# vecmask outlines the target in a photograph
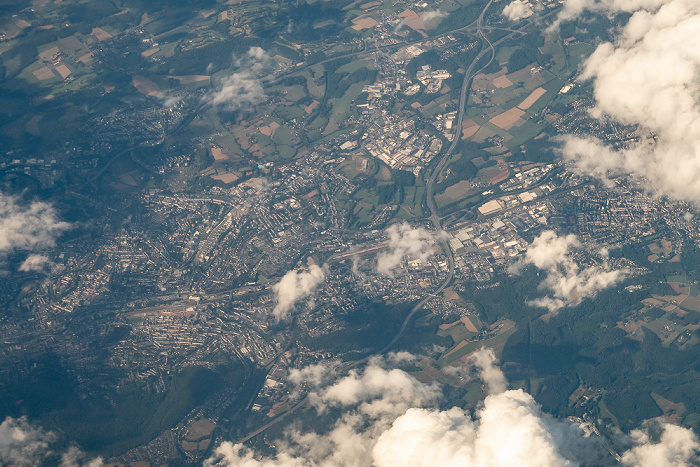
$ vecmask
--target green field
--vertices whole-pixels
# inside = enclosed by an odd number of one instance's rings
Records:
[[[344,121],[350,114],[354,110],[351,102],[358,98],[362,92],[362,90],[366,83],[362,82],[357,83],[353,83],[347,91],[343,95],[341,98],[332,100],[332,105],[331,118],[334,118],[339,123]]]
[[[569,46],[568,45],[569,61],[571,68],[578,68],[579,66],[594,50],[593,46],[587,43],[577,43]]]
[[[674,323],[670,315],[667,314],[648,323],[645,323],[644,326],[656,334],[662,341],[662,345],[667,346],[676,338],[671,336],[673,332],[681,333],[685,331],[685,327]]]
[[[351,73],[362,68],[368,68],[374,63],[370,60],[355,60],[340,67],[334,72],[339,73]]]
[[[511,56],[513,52],[519,48],[518,46],[504,46],[499,48],[495,58],[498,63],[506,63]]]
[[[617,418],[608,408],[602,398],[598,401],[598,406],[600,410],[600,414],[599,415],[602,420],[609,419],[615,425],[613,426],[619,427],[619,422]]]
[[[688,276],[685,274],[672,274],[674,275],[669,275],[665,276],[666,281],[669,282],[688,283],[690,282]]]
[[[511,151],[515,151],[519,145],[541,133],[545,127],[544,125],[538,124],[531,120],[526,120],[524,124],[518,127],[512,127],[509,131],[513,138],[507,141],[507,146]]]

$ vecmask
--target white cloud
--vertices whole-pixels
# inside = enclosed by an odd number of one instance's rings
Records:
[[[423,384],[402,370],[385,368],[383,359],[373,358],[363,372],[351,370],[347,376],[342,378],[331,386],[315,393],[311,393],[310,399],[318,408],[323,409],[327,407],[358,406],[358,412],[378,418],[388,415],[398,416],[412,406],[424,406],[432,404],[440,398],[440,392],[438,386],[434,384],[430,385]]]
[[[608,13],[614,14],[624,12],[631,13],[641,9],[650,10],[655,10],[670,0],[566,0],[552,25],[547,30],[552,31],[557,30],[561,23],[565,21],[569,21],[578,18],[584,11]]]
[[[366,278],[365,274],[360,270],[360,266],[362,265],[362,261],[359,256],[355,255],[353,255],[351,259],[352,261],[352,268],[351,270],[353,274],[359,278],[364,279]]]
[[[50,205],[44,202],[36,201],[26,204],[22,203],[17,197],[5,195],[0,191],[0,255],[8,254],[15,250],[30,250],[55,246],[55,240],[62,232],[71,228],[70,224],[59,220],[55,209]]]
[[[44,255],[36,254],[30,254],[20,266],[18,270],[27,272],[31,271],[40,272],[44,270],[47,266],[52,265],[48,257]]]
[[[275,294],[275,298],[276,304],[273,310],[273,314],[277,320],[283,320],[287,318],[290,311],[296,302],[307,297],[311,296],[316,289],[326,279],[326,271],[317,265],[311,265],[308,271],[300,271],[302,272],[291,271],[287,272],[277,284],[272,287]]]
[[[448,14],[438,9],[436,10],[425,11],[418,14],[424,27],[429,29],[436,27],[440,20],[448,16]],[[402,18],[395,26],[393,31],[396,35],[406,24],[406,19]]]
[[[250,48],[248,52],[248,56],[257,60],[260,62],[264,62],[265,61],[270,60],[270,56],[267,54],[265,50],[260,47],[256,46]]]
[[[448,16],[448,14],[440,10],[430,10],[432,11],[427,11],[420,13],[420,17],[424,25],[428,28],[434,27],[441,19]]]
[[[405,223],[391,225],[386,229],[386,233],[389,238],[389,247],[387,251],[382,252],[377,255],[377,264],[376,268],[377,272],[393,278],[393,270],[400,265],[404,256],[408,256],[412,259],[419,259],[423,261],[427,260],[433,253],[432,247],[435,242],[446,235],[443,231],[437,235],[421,227],[412,228],[409,224]]]
[[[8,417],[0,425],[0,464],[4,465],[23,466],[30,466],[39,464],[48,455],[49,449],[49,443],[55,442],[56,438],[54,434],[50,432],[46,432],[39,428],[34,427],[30,425],[25,417],[17,419]]]
[[[652,467],[663,466],[686,467],[697,465],[700,460],[697,455],[700,448],[700,443],[696,434],[691,430],[665,423],[662,427],[663,432],[658,442],[653,442],[645,431],[635,430],[630,434],[637,445],[626,452],[622,457],[622,464],[637,467]]]
[[[505,391],[507,387],[507,381],[502,371],[498,368],[495,355],[491,349],[485,349],[483,348],[479,351],[474,353],[471,357],[471,361],[479,370],[480,377],[487,386],[489,393],[501,393]]]
[[[492,351],[482,349],[473,356],[483,380],[497,383],[488,385],[489,393],[472,418],[469,412],[457,407],[446,410],[438,409],[441,396],[438,386],[423,384],[401,370],[387,368],[387,359],[373,358],[364,371],[354,371],[316,394],[320,402],[333,403],[343,411],[334,426],[326,433],[304,432],[294,429],[288,430],[284,439],[275,442],[277,452],[274,456],[262,459],[242,444],[221,443],[205,466],[295,467],[300,466],[414,467],[453,466],[494,467],[517,465],[523,467],[573,466],[585,463],[596,465],[607,455],[600,438],[588,434],[577,425],[545,414],[531,396],[522,390],[507,390],[504,377],[496,365]],[[623,462],[644,467],[648,465],[691,465],[697,448],[697,439],[692,431],[667,424],[661,442],[657,445],[635,432],[631,440],[634,447],[622,455]]]
[[[205,465],[285,466],[324,465],[368,466],[373,464],[372,449],[381,433],[388,429],[393,421],[412,407],[435,406],[441,396],[438,386],[423,384],[402,370],[387,368],[385,359],[377,357],[371,359],[364,370],[351,370],[348,375],[339,379],[334,383],[310,392],[309,399],[318,410],[322,411],[329,407],[340,409],[343,413],[335,424],[327,433],[303,432],[295,430],[288,431],[285,439],[275,443],[279,447],[274,458],[258,461],[254,453],[243,446],[230,443],[222,443]],[[319,369],[317,365],[309,374],[316,375]]]
[[[502,11],[502,15],[508,18],[513,21],[517,21],[521,19],[529,17],[533,14],[533,7],[528,1],[524,0],[514,0],[505,7]]]
[[[563,137],[561,150],[564,158],[585,172],[604,178],[613,173],[629,173],[646,177],[655,193],[700,204],[700,85],[698,79],[700,71],[700,47],[697,41],[697,33],[700,29],[700,2],[693,0],[666,0],[645,2],[617,2],[615,7],[622,11],[632,11],[637,8],[642,8],[633,14],[615,42],[600,44],[592,55],[584,62],[581,78],[593,81],[596,105],[591,114],[598,118],[611,118],[623,124],[641,126],[643,136],[652,131],[656,138],[646,138],[626,149],[614,150],[596,138],[568,135]]]
[[[600,291],[624,279],[628,271],[622,270],[612,270],[607,262],[607,251],[603,249],[598,252],[603,259],[601,264],[580,268],[572,256],[572,251],[582,247],[575,235],[571,234],[560,238],[554,231],[544,231],[529,245],[524,257],[510,268],[511,273],[519,273],[521,269],[529,265],[533,265],[537,268],[546,272],[546,277],[538,288],[548,291],[552,295],[528,302],[529,305],[543,307],[552,312],[564,307],[578,305],[583,299],[593,297]]]
[[[456,407],[445,411],[412,408],[395,420],[390,429],[381,434],[373,450],[373,457],[378,467],[404,466],[409,467],[440,465],[445,466],[572,466],[577,464],[565,457],[557,443],[558,438],[571,434],[581,436],[565,422],[557,423],[545,416],[530,395],[521,390],[512,390],[487,396],[482,407],[473,419],[468,413]]]
[[[75,446],[71,446],[67,451],[62,454],[60,467],[77,467],[81,466],[86,467],[100,467],[104,466],[102,457],[91,458]]]
[[[414,362],[418,361],[419,357],[409,352],[405,351],[400,351],[398,352],[389,352],[386,357],[388,361],[396,365],[401,364],[415,363]]]
[[[167,108],[171,108],[179,103],[183,100],[183,96],[179,95],[169,96],[161,95],[163,99],[163,107]]]
[[[246,107],[254,105],[264,100],[265,94],[260,80],[252,73],[248,71],[243,71],[220,79],[217,84],[218,89],[215,92],[208,94],[206,100],[210,105],[224,108],[228,110],[236,110],[242,107]]]
[[[340,363],[339,361],[332,361],[328,362],[323,362],[306,366],[300,369],[291,369],[288,376],[288,381],[297,386],[304,384],[309,384],[316,387],[327,384],[331,378],[335,376]]]
[[[236,66],[244,68],[244,70],[218,80],[216,84],[216,90],[207,94],[203,99],[207,104],[229,110],[234,110],[255,105],[267,99],[259,76],[269,64],[270,56],[260,47],[251,47],[245,57],[235,60]]]
[[[0,425],[0,465],[18,467],[42,465],[50,456],[58,454],[51,449],[51,445],[56,442],[58,438],[54,433],[32,425],[27,421],[26,417],[17,418],[7,417]],[[76,447],[73,446],[61,454],[61,467],[76,467],[80,466],[91,467],[99,467],[103,465],[100,457],[92,459]]]

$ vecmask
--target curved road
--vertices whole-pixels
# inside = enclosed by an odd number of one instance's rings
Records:
[[[434,184],[460,140],[459,135],[464,115],[468,93],[472,77],[491,63],[495,57],[495,47],[502,42],[511,39],[517,34],[525,34],[521,31],[531,24],[527,23],[517,29],[508,29],[511,33],[492,43],[484,35],[483,30],[502,29],[482,26],[484,15],[494,0],[490,0],[475,22],[461,29],[468,29],[475,23],[477,32],[488,45],[474,59],[465,73],[460,95],[457,123],[455,127],[457,131],[452,142],[431,174],[426,187],[427,203],[431,213],[430,219],[436,229],[441,230],[441,222],[434,198]],[[444,290],[452,281],[454,277],[454,259],[451,248],[445,238],[441,238],[440,243],[448,258],[449,264],[449,273],[445,280],[436,290],[419,301],[406,317],[396,335],[385,347],[371,355],[359,360],[347,362],[341,365],[338,372],[343,372],[368,361],[372,356],[386,353],[393,347],[403,334],[410,321],[426,302]],[[308,397],[304,397],[287,411],[237,441],[237,443],[244,443],[263,432],[283,419],[287,416],[308,404]],[[474,68],[480,59],[490,51],[492,59],[474,73]]]
[[[438,176],[444,168],[452,153],[460,142],[460,134],[471,81],[474,75],[490,64],[495,57],[495,50],[494,46],[503,41],[511,38],[516,34],[523,34],[520,30],[515,30],[492,44],[483,33],[483,17],[493,0],[490,0],[476,20],[476,28],[478,33],[488,44],[488,48],[484,48],[474,59],[466,71],[462,85],[458,108],[459,109],[456,123],[454,127],[456,131],[454,138],[429,177],[426,187],[427,204],[430,211],[430,219],[435,229],[442,230],[441,221],[434,197],[434,186]],[[452,281],[454,277],[454,257],[450,246],[444,236],[439,241],[448,259],[449,271],[445,281],[431,294],[425,297],[416,304],[404,321],[396,336],[379,353],[385,353],[399,340],[413,316],[422,308],[426,301],[436,296],[446,288]],[[485,65],[475,72],[474,69],[481,58],[490,52],[492,57]]]
[[[357,361],[347,362],[340,367],[339,371],[346,371],[367,361],[372,356],[386,353],[393,347],[400,338],[413,317],[423,306],[429,300],[441,292],[452,282],[454,275],[454,258],[450,247],[445,238],[441,238],[440,243],[448,258],[449,266],[448,276],[436,290],[419,301],[411,310],[404,320],[396,335],[385,347],[371,355]],[[479,60],[489,51],[492,55],[491,59],[482,69],[490,64],[495,56],[494,46],[506,39],[510,39],[514,35],[522,32],[517,29],[493,44],[486,38],[482,31],[483,18],[493,0],[490,0],[484,8],[475,22],[477,32],[488,44],[488,48],[483,49],[474,59],[465,73],[460,95],[457,123],[455,127],[458,132],[461,127],[471,80],[474,74],[474,69]],[[428,200],[428,206],[431,212],[430,219],[437,230],[441,228],[440,218],[434,200],[434,184],[438,175],[444,167],[459,141],[459,133],[456,133],[452,143],[445,152],[429,178],[426,191]],[[243,443],[258,435],[277,423],[290,414],[305,406],[308,402],[307,397],[305,397],[284,413],[279,415],[269,422],[240,439],[235,443]],[[462,29],[467,29],[473,25],[469,25]]]
[[[521,30],[529,24],[522,26],[492,44],[483,33],[482,29],[491,29],[482,27],[483,17],[493,0],[490,0],[476,21],[476,28],[478,33],[488,44],[488,48],[483,49],[474,59],[465,73],[459,100],[457,121],[454,127],[457,131],[451,144],[445,152],[431,174],[426,187],[427,204],[431,213],[429,218],[436,230],[442,230],[441,221],[434,197],[434,185],[438,176],[443,169],[459,142],[459,134],[462,125],[471,79],[480,71],[489,65],[495,57],[495,46],[504,41],[510,39],[517,34],[523,34]],[[407,316],[395,337],[381,350],[377,354],[386,353],[400,338],[413,316],[422,308],[426,301],[436,296],[446,288],[452,281],[454,277],[454,256],[447,240],[443,236],[439,242],[448,259],[449,267],[448,275],[443,283],[433,292],[418,302]],[[475,72],[474,68],[481,58],[490,52],[492,57],[485,65]]]

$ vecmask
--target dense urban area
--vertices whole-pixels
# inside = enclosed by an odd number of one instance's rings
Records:
[[[693,202],[658,195],[652,182],[638,175],[611,172],[602,180],[560,157],[558,135],[594,136],[619,151],[654,142],[658,136],[646,128],[595,117],[591,83],[578,79],[579,68],[614,23],[606,15],[562,25],[558,34],[543,34],[562,7],[562,1],[519,2],[529,13],[513,20],[503,13],[506,3],[489,0],[314,2],[207,1],[194,8],[186,2],[95,1],[33,1],[30,7],[0,9],[0,126],[1,213],[26,208],[53,222],[50,239],[11,251],[0,242],[0,296],[5,306],[0,318],[0,397],[4,416],[27,416],[63,433],[110,465],[200,464],[224,441],[245,442],[267,450],[292,418],[310,419],[312,385],[289,376],[312,365],[333,363],[346,372],[382,355],[419,354],[408,372],[420,382],[445,384],[454,404],[474,410],[488,392],[482,383],[457,373],[480,347],[492,348],[511,386],[529,392],[547,412],[585,424],[599,437],[630,429],[653,417],[699,429],[698,372],[684,369],[700,340],[699,223]],[[612,361],[654,352],[654,357],[617,381]],[[535,251],[566,242],[567,256],[550,265],[538,262]],[[669,380],[687,378],[664,392],[650,376],[669,360]],[[554,279],[568,274],[576,280],[568,291],[558,290]],[[622,459],[616,447],[605,444],[612,457]]]

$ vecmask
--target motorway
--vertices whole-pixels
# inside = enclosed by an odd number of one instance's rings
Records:
[[[495,57],[495,46],[504,41],[511,39],[518,34],[523,34],[521,30],[530,25],[528,23],[493,43],[488,40],[483,32],[483,17],[493,0],[490,0],[476,20],[476,31],[488,45],[473,60],[465,73],[460,95],[458,116],[455,124],[456,132],[451,144],[444,153],[429,177],[426,187],[427,204],[430,211],[430,219],[435,229],[441,232],[442,228],[441,219],[435,203],[434,192],[435,182],[447,163],[451,155],[459,143],[461,128],[472,78],[491,63]],[[447,277],[443,282],[432,294],[428,295],[418,302],[407,316],[395,337],[377,354],[386,353],[400,338],[413,316],[422,308],[426,301],[436,296],[446,288],[453,281],[455,265],[453,252],[447,240],[443,237],[438,240],[448,260],[449,268]],[[488,53],[492,53],[490,60],[478,70],[474,71],[478,62]]]
[[[339,374],[368,361],[371,356],[384,354],[390,350],[402,336],[411,320],[418,311],[422,309],[426,301],[434,297],[445,289],[452,281],[454,277],[454,258],[450,247],[446,239],[442,238],[440,243],[448,258],[449,270],[447,277],[439,287],[432,293],[427,295],[414,306],[404,320],[398,331],[389,343],[380,350],[367,357],[356,361],[346,362],[339,367]],[[474,23],[462,29],[468,29],[475,24],[477,32],[488,45],[474,59],[465,73],[460,96],[458,117],[455,127],[458,132],[461,128],[471,81],[475,74],[474,70],[480,59],[490,52],[491,59],[482,69],[490,64],[495,56],[494,46],[503,41],[511,38],[517,34],[522,34],[521,30],[515,30],[498,41],[492,44],[484,35],[482,29],[483,18],[493,0],[490,0]],[[426,189],[428,204],[431,213],[430,218],[435,228],[441,230],[441,224],[434,198],[434,185],[438,175],[442,171],[459,141],[459,132],[457,133],[452,142],[431,174]],[[308,398],[304,397],[287,411],[237,441],[237,443],[243,443],[258,435],[277,423],[287,416],[308,404]]]

